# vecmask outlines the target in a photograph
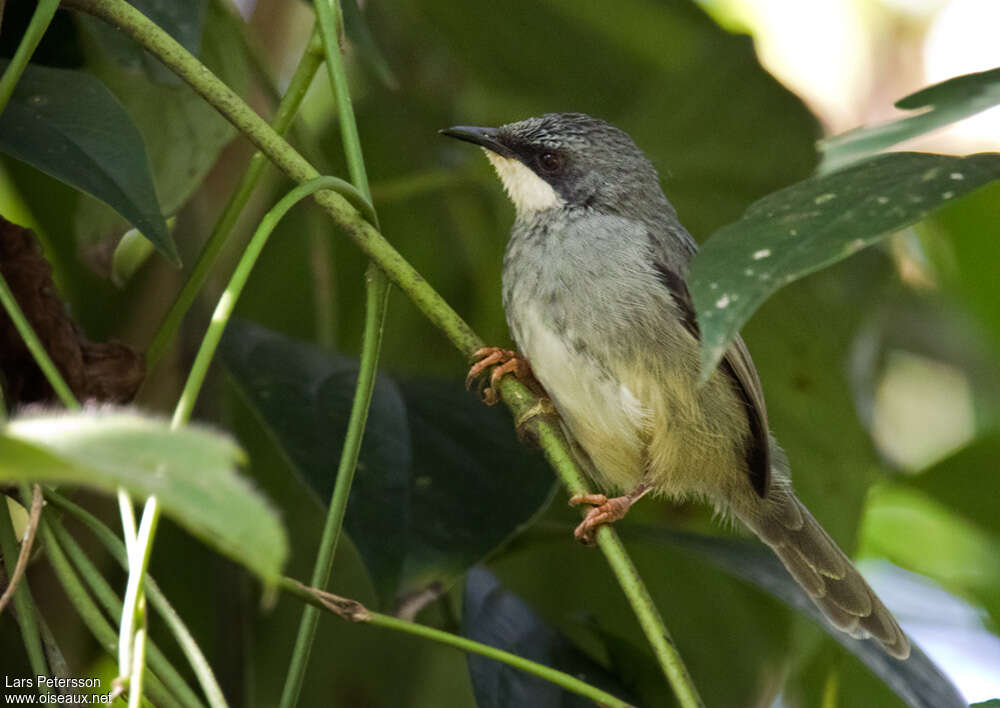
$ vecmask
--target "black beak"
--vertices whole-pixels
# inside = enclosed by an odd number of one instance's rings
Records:
[[[513,157],[513,152],[499,141],[499,132],[497,128],[466,126],[455,126],[438,131],[443,135],[472,143],[487,149],[503,157]]]

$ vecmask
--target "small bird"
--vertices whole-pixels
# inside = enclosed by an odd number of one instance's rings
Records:
[[[657,171],[627,133],[601,120],[579,113],[551,113],[494,128],[455,126],[441,133],[482,147],[517,211],[503,263],[503,302],[509,328],[521,354],[496,348],[479,350],[470,380],[495,365],[485,398],[495,402],[497,378],[509,372],[541,385],[557,411],[579,464],[601,489],[623,493],[614,499],[601,494],[578,495],[570,501],[593,506],[575,532],[579,540],[590,543],[598,526],[618,520],[647,492],[676,499],[703,498],[724,514],[735,516],[767,544],[834,626],[858,638],[874,637],[891,657],[906,659],[911,647],[896,621],[837,545],[793,493],[786,456],[770,435],[762,387],[746,346],[738,337],[708,382],[699,386],[699,330],[685,278],[697,247],[661,189]]]

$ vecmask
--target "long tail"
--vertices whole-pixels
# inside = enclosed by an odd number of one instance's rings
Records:
[[[760,500],[750,514],[734,507],[735,514],[767,544],[771,547],[790,573],[834,626],[857,638],[875,637],[889,655],[901,660],[909,657],[910,645],[895,619],[846,556],[790,489],[773,489],[767,500]]]

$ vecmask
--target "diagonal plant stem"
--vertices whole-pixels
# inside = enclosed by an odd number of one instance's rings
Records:
[[[628,703],[571,675],[494,647],[454,634],[399,618],[370,611],[359,602],[307,586],[294,579],[286,577],[279,581],[281,588],[306,602],[311,606],[331,613],[346,621],[367,624],[409,634],[450,646],[465,652],[477,654],[506,664],[551,682],[567,690],[595,701],[598,705],[613,708],[632,708]]]
[[[268,165],[268,158],[259,150],[253,155],[236,188],[218,219],[189,276],[151,341],[146,352],[147,371],[152,370],[161,359],[187,313],[208,277],[234,226]],[[323,52],[318,33],[314,32],[298,64],[287,89],[278,106],[271,124],[275,132],[282,135],[290,128],[316,72],[323,61]]]
[[[21,543],[21,549],[17,556],[16,564],[7,579],[8,585],[0,597],[0,615],[3,612],[15,592],[26,569],[30,556],[42,509],[42,494],[40,485],[34,484],[32,488],[32,498],[28,520]],[[0,495],[0,504],[4,503],[6,498]],[[0,509],[0,514],[7,514],[7,509]]]
[[[10,289],[4,277],[0,273],[0,304],[7,313],[32,356],[48,382],[66,407],[71,410],[78,410],[80,406],[71,390],[45,349]]]
[[[64,0],[64,4],[76,7],[103,19],[135,39],[199,93],[292,179],[302,182],[318,175],[316,169],[278,135],[238,96],[173,39],[123,0]],[[316,201],[360,248],[365,252],[455,346],[469,357],[485,343],[422,277],[346,199],[334,193],[323,191],[316,194]],[[695,708],[703,704],[663,621],[651,603],[642,581],[611,528],[603,527],[597,532],[597,540],[637,617],[663,671],[684,708]],[[585,486],[557,422],[546,416],[534,416],[529,422],[547,457],[566,487],[573,493],[584,490]],[[501,386],[502,398],[518,419],[538,408],[539,399],[511,377],[505,377]]]
[[[145,579],[145,589],[149,600],[176,639],[196,675],[204,693],[213,708],[222,708],[227,704],[209,664],[190,631],[151,576]],[[90,530],[124,570],[128,570],[128,558],[126,546],[112,531],[93,515],[53,490],[49,489],[44,492],[46,500],[74,517]],[[75,542],[57,521],[52,523],[56,536],[79,568],[82,562],[78,560]],[[118,608],[109,612],[120,615],[122,605],[116,600]],[[101,599],[93,581],[87,580]],[[108,598],[101,598],[103,604]],[[81,566],[81,573],[86,574]]]
[[[28,582],[25,578],[14,593],[14,606],[18,623],[21,629],[22,639],[31,669],[37,675],[49,675],[39,631],[38,618]],[[15,574],[15,560],[18,556],[17,541],[10,512],[4,495],[0,494],[0,552],[5,562],[7,578],[13,578]],[[46,687],[42,687],[45,693],[52,692]]]
[[[366,269],[365,288],[365,321],[362,339],[359,374],[333,490],[311,580],[313,587],[325,588],[329,581],[363,439],[373,393],[389,293],[389,286],[385,274],[371,261]],[[349,92],[339,39],[343,26],[341,9],[338,0],[315,0],[314,5],[326,56],[327,73],[337,105],[343,146],[352,183],[370,202],[370,191],[357,127]],[[298,701],[319,619],[319,610],[307,605],[303,612],[280,702],[281,708],[293,708]],[[378,227],[377,216],[372,212],[372,226]]]
[[[115,632],[87,592],[62,550],[48,520],[43,518],[41,532],[54,571],[70,601],[90,631],[104,649],[114,656],[116,644]],[[177,691],[168,688],[146,668],[145,682],[149,685],[151,699],[158,705],[180,708],[187,708],[188,704],[183,703],[177,696]]]
[[[59,0],[39,0],[34,13],[26,30],[16,50],[0,80],[0,114],[4,110],[12,94],[17,82],[20,78],[59,6]],[[0,3],[0,13],[4,5]]]
[[[351,185],[337,177],[316,177],[293,189],[265,215],[250,241],[219,300],[201,344],[174,412],[171,423],[172,428],[180,428],[188,422],[219,343],[241,293],[271,233],[288,210],[298,202],[322,189],[335,190],[358,202],[362,209],[372,213],[372,209],[365,198]],[[160,514],[158,499],[152,495],[146,502],[135,543],[128,550],[129,572],[120,625],[119,644],[119,680],[123,683],[142,669],[141,657],[145,632],[145,621],[143,584],[151,553]],[[130,703],[141,699],[141,687],[130,687]]]
[[[110,586],[79,545],[58,520],[50,518],[48,522],[62,550],[69,558],[90,590],[112,620],[117,621],[122,611],[122,603]],[[164,682],[175,695],[187,705],[198,706],[201,702],[185,681],[156,646],[151,644],[149,649],[150,667],[163,677]]]

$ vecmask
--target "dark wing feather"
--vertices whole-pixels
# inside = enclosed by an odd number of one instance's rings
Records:
[[[720,365],[720,370],[729,376],[737,386],[747,408],[751,439],[747,452],[748,477],[755,491],[762,498],[766,496],[769,488],[771,460],[767,416],[763,393],[759,378],[745,343],[737,335]],[[669,291],[675,304],[683,326],[695,339],[700,341],[700,335],[692,299],[684,278],[671,267],[654,259],[654,268],[659,279]],[[656,243],[651,237],[654,253],[656,249]]]
[[[747,407],[751,436],[751,443],[747,451],[748,472],[752,486],[760,497],[766,497],[769,488],[771,461],[767,415],[761,383],[747,348],[741,337],[737,335],[720,365],[720,369],[727,372],[737,384]]]

